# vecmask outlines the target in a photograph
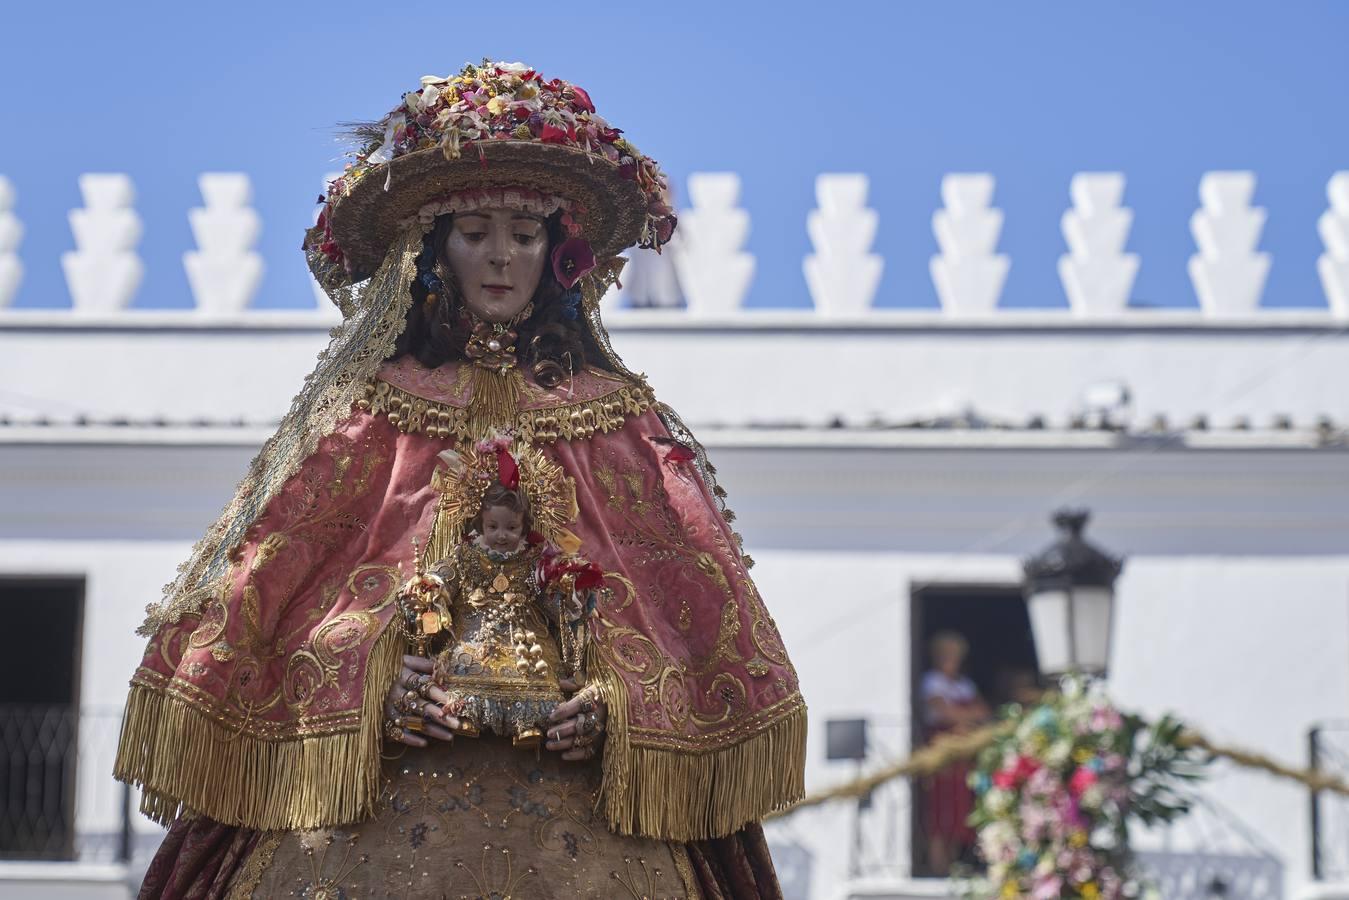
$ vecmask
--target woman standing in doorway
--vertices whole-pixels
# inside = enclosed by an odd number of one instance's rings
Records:
[[[969,649],[967,640],[956,631],[940,631],[928,642],[932,668],[923,675],[920,691],[928,739],[944,733],[968,731],[987,721],[992,715],[974,683],[962,671]],[[967,821],[974,807],[973,794],[967,783],[971,766],[965,760],[950,764],[925,782],[924,824],[927,840],[929,866],[933,873],[946,876],[953,864],[973,848],[976,838],[974,830]]]

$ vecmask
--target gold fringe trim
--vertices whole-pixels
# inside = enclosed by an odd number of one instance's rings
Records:
[[[803,797],[808,713],[803,703],[781,719],[737,744],[710,751],[697,752],[636,746],[630,740],[626,686],[591,643],[586,650],[587,670],[608,709],[602,783],[596,808],[615,832],[671,841],[684,842],[722,837],[791,805]]]
[[[473,368],[472,391],[468,406],[467,425],[470,435],[485,435],[514,421],[518,412],[523,377],[517,369],[499,370],[489,370],[475,364]]]
[[[642,382],[634,382],[593,399],[554,407],[514,412],[493,423],[497,427],[511,425],[518,437],[532,443],[550,443],[560,440],[586,439],[597,433],[607,433],[620,429],[630,415],[639,415],[652,407],[654,396],[649,387]],[[367,384],[357,406],[374,414],[386,415],[390,423],[404,433],[424,433],[433,438],[456,438],[461,441],[475,440],[488,436],[475,430],[470,409],[419,397],[378,378],[373,378]]]
[[[392,622],[376,641],[367,661],[360,725],[354,730],[315,737],[268,740],[226,729],[189,702],[142,684],[133,684],[127,702],[113,776],[142,788],[141,812],[162,824],[168,824],[186,808],[226,824],[264,830],[308,829],[352,823],[372,813],[380,788],[383,703],[387,689],[400,670],[405,641],[400,629]]]

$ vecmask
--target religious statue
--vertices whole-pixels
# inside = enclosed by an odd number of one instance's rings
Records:
[[[517,63],[483,62],[448,76],[426,76],[382,119],[354,129],[355,158],[331,184],[304,245],[312,271],[345,316],[281,423],[144,625],[148,647],[132,679],[115,774],[140,787],[144,812],[171,827],[143,885],[141,897],[779,897],[759,820],[802,796],[806,714],[795,671],[752,578],[711,464],[691,432],[611,347],[599,301],[617,282],[627,247],[660,250],[676,227],[665,174],[597,111],[585,89]]]

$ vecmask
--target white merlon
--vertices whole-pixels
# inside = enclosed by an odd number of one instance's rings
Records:
[[[996,180],[990,173],[949,174],[943,178],[941,189],[944,207],[933,214],[933,228],[941,253],[931,258],[930,272],[944,312],[954,316],[980,316],[995,313],[1010,265],[1009,257],[995,252],[1003,221],[1003,212],[991,206]]]
[[[1256,250],[1266,218],[1266,209],[1250,206],[1256,184],[1255,173],[1247,171],[1206,172],[1200,183],[1201,207],[1191,216],[1190,229],[1200,252],[1190,258],[1188,270],[1202,310],[1212,316],[1244,315],[1257,312],[1271,263],[1270,255]]]
[[[189,210],[189,221],[198,249],[184,253],[183,260],[198,312],[209,315],[236,315],[245,311],[256,292],[263,273],[263,260],[253,249],[261,230],[261,222],[255,210],[251,208],[252,194],[248,176],[241,173],[203,173],[197,181],[206,206]]]
[[[11,182],[4,176],[0,174],[0,309],[12,304],[23,276],[23,266],[17,252],[24,234],[24,227],[13,211],[15,205],[16,193]]]
[[[1338,171],[1330,179],[1326,188],[1330,207],[1318,219],[1318,231],[1326,251],[1317,259],[1317,267],[1330,310],[1337,318],[1349,319],[1349,171]]]
[[[69,220],[77,250],[62,254],[62,266],[76,312],[95,314],[114,312],[128,307],[143,278],[143,265],[135,250],[142,234],[141,220],[134,209],[135,191],[131,180],[126,174],[84,174],[79,177],[79,186],[85,207],[69,211]]]
[[[863,174],[823,174],[817,177],[815,188],[817,208],[808,214],[807,228],[814,252],[803,260],[804,275],[817,312],[827,316],[864,314],[870,309],[883,272],[884,262],[881,256],[870,253],[878,225],[878,212],[867,207],[868,177]]]
[[[1133,211],[1121,206],[1126,180],[1123,173],[1078,173],[1071,179],[1070,190],[1073,206],[1061,218],[1061,229],[1070,252],[1059,259],[1059,274],[1073,314],[1083,317],[1098,317],[1120,314],[1127,310],[1131,291],[1141,263],[1137,255],[1123,252],[1132,224]]]
[[[750,219],[748,212],[739,207],[740,179],[735,173],[695,173],[689,177],[688,186],[693,208],[681,211],[679,217],[680,242],[671,251],[675,270],[690,313],[694,315],[719,315],[737,311],[742,305],[755,271],[755,257],[742,250],[749,233]]]

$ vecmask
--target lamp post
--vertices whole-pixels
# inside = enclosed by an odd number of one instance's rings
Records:
[[[1040,669],[1044,674],[1056,676],[1071,673],[1104,676],[1108,666],[1115,583],[1124,561],[1111,556],[1085,540],[1082,534],[1090,515],[1086,509],[1060,509],[1052,519],[1060,534],[1054,543],[1023,563],[1025,593]]]

